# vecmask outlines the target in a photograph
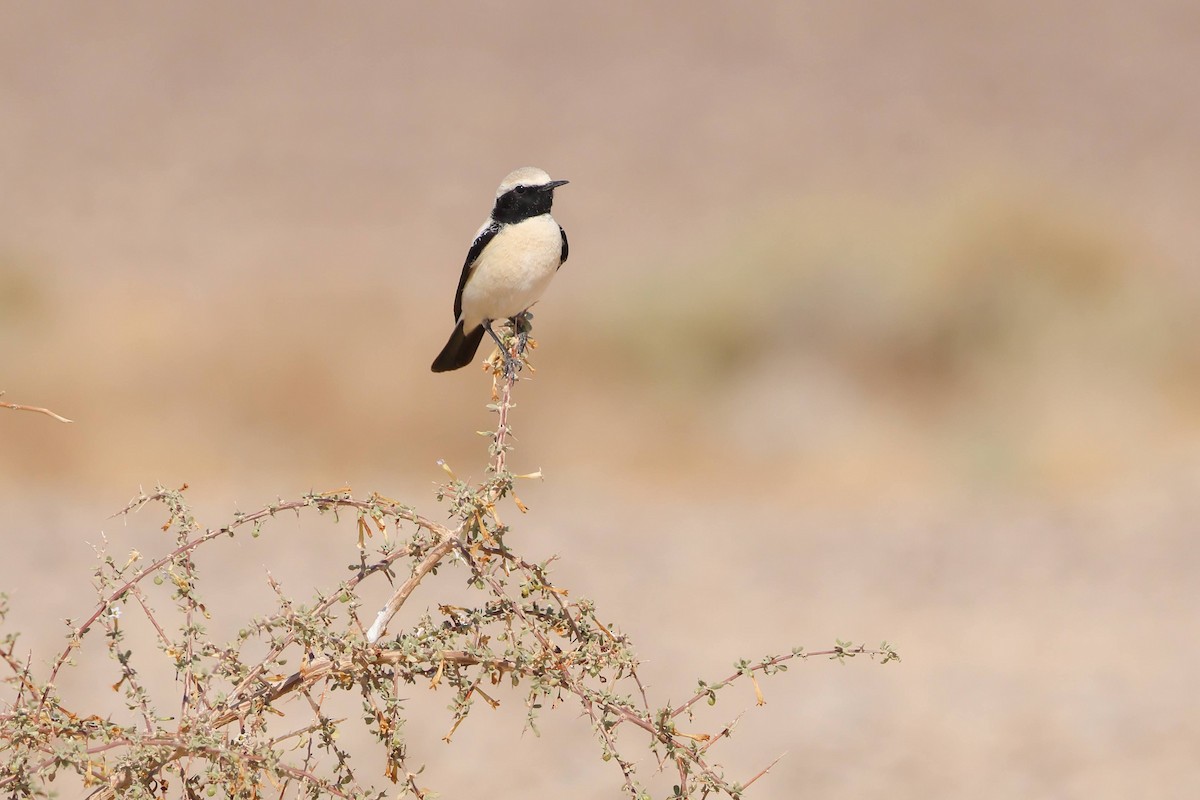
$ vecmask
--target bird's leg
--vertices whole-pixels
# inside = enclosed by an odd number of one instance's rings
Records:
[[[507,347],[492,327],[491,320],[485,320],[482,324],[486,331],[496,344],[500,350],[502,354],[507,353]]]
[[[510,353],[508,348],[494,330],[490,320],[486,320],[482,323],[486,331],[496,343],[500,351],[504,364],[504,370],[506,379],[511,379],[515,378],[519,367],[518,361]]]
[[[529,340],[529,334],[532,328],[532,315],[529,311],[525,311],[509,319],[517,339],[517,356],[523,356]]]

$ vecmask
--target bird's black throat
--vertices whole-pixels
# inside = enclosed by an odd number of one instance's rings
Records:
[[[553,190],[535,186],[519,186],[506,192],[496,199],[491,218],[496,222],[504,224],[513,224],[550,212],[553,201]]]

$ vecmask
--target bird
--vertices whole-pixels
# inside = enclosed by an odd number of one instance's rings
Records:
[[[455,327],[448,341],[430,367],[435,374],[465,367],[474,357],[486,331],[505,354],[506,374],[515,375],[516,364],[491,326],[494,321],[506,319],[513,320],[514,330],[527,321],[524,316],[530,307],[537,302],[568,255],[567,234],[551,215],[554,191],[569,181],[551,179],[548,173],[536,167],[523,167],[510,172],[497,187],[492,211],[477,233],[464,262],[453,305]]]

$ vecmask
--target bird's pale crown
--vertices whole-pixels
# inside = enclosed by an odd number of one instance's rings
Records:
[[[534,167],[522,167],[511,172],[501,182],[496,192],[497,198],[519,185],[534,186],[541,186],[550,182],[551,178],[544,170]]]

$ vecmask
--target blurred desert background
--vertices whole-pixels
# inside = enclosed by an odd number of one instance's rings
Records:
[[[166,552],[161,511],[109,520],[141,486],[186,484],[203,522],[214,526],[274,500],[342,486],[403,499],[435,518],[439,457],[464,476],[483,475],[489,380],[475,368],[434,376],[427,367],[448,334],[460,263],[503,174],[529,163],[567,180],[554,212],[571,237],[571,258],[535,312],[536,376],[519,387],[512,468],[546,475],[519,488],[529,510],[510,540],[532,558],[557,554],[556,581],[591,599],[636,642],[654,701],[684,700],[698,679],[724,676],[735,659],[844,639],[896,644],[902,664],[808,662],[763,683],[767,706],[750,711],[717,759],[742,780],[787,753],[749,797],[1193,798],[1200,790],[1200,581],[1200,101],[1200,6],[1188,1],[1101,2],[320,4],[316,3],[8,4],[0,30],[0,386],[6,401],[50,407],[77,422],[0,412],[0,585],[36,664],[61,649],[64,619],[91,611],[92,545],[106,535],[115,554]],[[601,761],[587,721],[569,710],[542,716],[542,738],[521,732],[521,696],[500,694],[501,711],[478,708],[447,746],[447,696],[410,722],[411,758],[445,797],[618,797],[620,771]],[[353,533],[311,521],[281,521],[258,540],[238,537],[208,551],[204,579],[242,614],[272,569],[302,598],[342,580],[355,556]],[[81,706],[119,707],[110,681],[80,668],[62,681]],[[717,706],[725,720],[754,701],[745,686]]]

